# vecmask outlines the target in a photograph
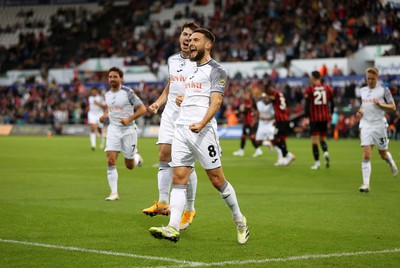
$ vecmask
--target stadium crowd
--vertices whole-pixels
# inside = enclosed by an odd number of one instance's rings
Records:
[[[59,124],[87,124],[87,112],[88,106],[87,99],[91,90],[78,80],[74,80],[70,85],[59,85],[54,82],[42,84],[36,83],[27,87],[23,84],[10,87],[0,87],[0,124],[51,124],[55,127]],[[360,106],[359,90],[362,85],[351,83],[344,87],[334,87],[334,97],[337,108],[332,121],[332,136],[333,129],[337,129],[341,137],[357,137],[358,133],[357,126],[358,121],[354,115],[354,109]],[[240,123],[239,109],[244,91],[249,91],[254,99],[258,99],[264,88],[262,79],[229,79],[227,85],[222,106],[216,116],[220,124],[229,124],[233,118],[233,122]],[[277,83],[275,87],[284,93],[288,104],[288,113],[296,124],[293,129],[299,137],[306,134],[308,126],[307,118],[302,117],[304,106],[303,87]],[[164,87],[162,83],[142,83],[131,86],[143,101],[146,106],[154,102],[161,93]],[[153,116],[149,113],[144,114],[145,125],[158,125],[160,120],[161,108],[157,116]],[[399,111],[395,114],[388,114],[388,120],[392,126],[391,130],[400,129]],[[387,82],[396,101],[400,108],[400,93],[396,83]],[[104,93],[107,88],[99,88]]]
[[[179,2],[187,2],[186,12],[175,14],[175,19],[193,19],[201,25],[211,28],[218,38],[213,57],[218,61],[226,62],[264,60],[275,66],[286,66],[291,59],[346,57],[350,55],[361,47],[369,44],[390,43],[395,46],[394,51],[388,53],[400,54],[399,37],[399,10],[389,4],[382,5],[380,1],[350,1],[338,0],[310,1],[296,0],[272,1],[218,0],[214,1],[215,13],[208,18],[196,12],[191,1],[131,1],[129,8],[106,5],[100,13],[93,13],[83,8],[60,8],[50,20],[50,35],[29,33],[20,33],[18,44],[9,48],[0,46],[0,73],[13,69],[41,69],[45,77],[48,68],[73,67],[92,57],[126,57],[126,65],[140,65],[147,64],[152,67],[156,64],[165,63],[168,57],[179,50],[176,38],[180,29],[175,30],[175,34],[168,35],[166,29],[170,27],[172,21],[150,21],[150,14],[172,6]],[[23,85],[18,83],[10,87],[0,87],[0,123],[23,124],[28,123],[47,124],[70,123],[86,123],[87,99],[89,90],[80,80],[73,80],[70,85],[58,85],[56,81]],[[230,79],[222,107],[217,116],[220,123],[228,123],[228,116],[236,116],[244,90],[250,90],[254,98],[258,98],[262,89],[262,79],[274,79],[274,71],[270,77]],[[351,83],[343,87],[334,88],[335,96],[335,103],[340,104],[335,124],[342,136],[356,136],[357,121],[349,112],[360,104],[357,90],[362,86]],[[274,86],[284,92],[289,104],[291,114],[301,114],[303,107],[303,88],[278,83]],[[142,83],[134,88],[146,105],[151,103],[162,93],[163,85]],[[390,90],[398,103],[400,94],[397,84],[391,82],[390,76],[381,76],[382,81]],[[157,124],[160,118],[145,114],[145,124]],[[303,120],[299,120],[294,129],[301,134],[307,123]],[[34,11],[30,10],[19,14],[28,21]],[[22,25],[6,25],[0,29],[7,32]],[[389,122],[398,122],[396,115],[390,115]],[[134,34],[136,27],[144,27],[144,31]],[[196,1],[196,4],[205,4],[209,1]]]
[[[176,19],[189,19],[197,21],[200,25],[211,28],[219,40],[212,56],[217,60],[223,62],[265,60],[274,65],[285,65],[292,59],[345,57],[350,55],[361,47],[370,44],[390,43],[396,46],[392,53],[396,54],[400,51],[399,42],[400,27],[398,10],[390,4],[382,5],[381,1],[352,1],[338,0],[311,1],[297,0],[274,1],[214,0],[215,13],[207,18],[194,10],[192,1],[153,1],[131,1],[129,8],[105,5],[102,11],[94,14],[83,8],[59,9],[47,26],[51,33],[48,37],[42,33],[36,34],[32,33],[20,34],[19,43],[9,48],[0,47],[0,73],[13,69],[45,69],[59,67],[73,67],[92,57],[127,57],[126,64],[135,65],[165,63],[168,57],[179,49],[176,40],[179,30],[168,36],[166,29],[170,27],[172,21],[150,21],[151,12],[158,12],[164,8],[171,7],[177,2],[188,2],[185,12],[174,15]],[[21,25],[4,25],[0,31],[9,31]],[[140,34],[134,34],[137,27],[144,27]],[[195,1],[200,5],[209,1]],[[28,14],[34,10],[21,14],[29,18]]]

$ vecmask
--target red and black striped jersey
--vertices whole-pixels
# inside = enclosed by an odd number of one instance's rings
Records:
[[[280,91],[274,89],[271,99],[273,101],[273,105],[275,113],[275,119],[278,123],[279,122],[289,121],[289,120],[287,112],[287,107],[286,100],[284,96]]]
[[[330,103],[333,97],[333,91],[331,87],[325,84],[320,84],[318,85],[311,85],[306,88],[304,95],[305,99],[308,99],[309,103],[309,112],[310,122],[329,121],[331,120],[330,107]]]
[[[255,115],[256,107],[255,102],[251,99],[247,100],[244,100],[244,109],[242,113],[243,113],[243,124],[246,125],[253,125],[255,122]]]

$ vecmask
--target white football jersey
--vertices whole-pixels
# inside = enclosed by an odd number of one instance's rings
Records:
[[[96,104],[95,105],[95,101],[104,105],[105,103],[105,102],[102,96],[98,94],[99,95],[93,96],[94,95],[89,96],[88,100],[89,104],[89,110],[88,112],[96,114],[102,114],[104,111],[102,107]]]
[[[169,78],[169,93],[167,99],[166,105],[162,114],[162,117],[172,122],[175,122],[179,115],[180,108],[175,101],[178,94],[185,94],[185,81],[188,75],[194,72],[196,66],[196,62],[192,62],[187,58],[183,58],[180,53],[176,53],[168,58]]]
[[[270,118],[275,116],[275,113],[274,108],[271,102],[267,104],[262,100],[260,100],[255,104],[257,105],[257,109],[259,114],[259,118]]]
[[[373,101],[375,98],[381,102],[390,103],[394,102],[393,98],[388,88],[384,88],[378,84],[376,87],[371,89],[367,86],[360,89],[361,98],[363,115],[360,121],[359,128],[378,127],[387,127],[387,122],[385,116],[385,111],[381,108],[374,104]]]
[[[181,106],[181,110],[176,124],[189,125],[192,123],[200,122],[204,117],[210,105],[210,101],[211,93],[217,92],[223,96],[227,77],[226,71],[214,60],[212,59],[206,63],[197,66],[192,74],[189,75],[185,81],[185,96]],[[216,121],[214,117],[207,125],[216,125]]]
[[[134,108],[142,104],[142,102],[132,89],[122,85],[120,89],[115,92],[111,90],[107,91],[105,95],[106,102],[109,114],[110,124],[113,125],[122,127],[125,126],[121,124],[120,121],[122,118],[126,118],[134,114]],[[132,121],[128,126],[134,125],[134,121]]]

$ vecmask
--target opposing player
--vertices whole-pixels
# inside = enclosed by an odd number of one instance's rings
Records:
[[[306,88],[304,95],[305,101],[305,115],[310,117],[310,133],[312,144],[312,150],[315,162],[311,169],[317,171],[320,167],[319,152],[318,143],[319,143],[324,153],[325,165],[328,168],[330,164],[329,159],[328,146],[326,142],[326,139],[328,127],[328,123],[330,122],[334,107],[333,96],[333,92],[331,87],[321,82],[321,76],[318,70],[311,73],[311,85]]]
[[[106,201],[113,201],[119,199],[118,190],[118,184],[117,159],[120,152],[122,151],[124,155],[126,168],[132,169],[136,166],[140,166],[142,161],[141,156],[135,152],[137,145],[137,129],[134,120],[141,116],[146,112],[146,108],[140,99],[131,88],[122,85],[123,77],[123,71],[116,67],[111,67],[108,78],[110,86],[110,90],[105,95],[107,109],[104,114],[100,117],[100,122],[104,123],[105,118],[109,118],[110,124],[107,130],[107,138],[105,151],[107,155],[108,166],[107,169],[107,177],[111,191],[111,193],[106,199]]]
[[[90,135],[89,133],[91,147],[94,151],[96,148],[96,141],[97,131],[99,132],[100,140],[100,148],[104,148],[104,139],[105,133],[104,124],[100,123],[99,119],[103,114],[106,107],[105,101],[103,97],[99,93],[98,89],[94,86],[91,90],[91,94],[88,99],[89,108],[88,113],[88,123],[90,126]]]
[[[363,183],[359,189],[360,192],[368,193],[370,189],[371,161],[370,163],[372,149],[375,144],[377,147],[381,158],[388,163],[393,176],[398,176],[398,170],[390,152],[388,152],[388,148],[389,140],[387,134],[387,122],[385,116],[385,111],[396,111],[396,106],[389,89],[378,85],[379,73],[378,69],[374,67],[366,68],[366,74],[367,86],[360,89],[362,105],[355,115],[362,120],[360,120],[360,137],[363,150],[362,171]]]
[[[265,145],[271,146],[273,147],[271,142],[274,138],[275,128],[275,115],[274,108],[270,100],[268,95],[266,93],[262,93],[260,99],[256,102],[258,114],[258,125],[256,135],[256,141],[258,146]]]
[[[290,131],[289,120],[286,110],[287,106],[285,96],[279,91],[273,89],[270,80],[265,85],[265,92],[269,97],[273,104],[275,115],[275,121],[276,132],[274,138],[272,142],[278,155],[278,161],[274,164],[277,166],[286,166],[291,164],[295,159],[295,155],[288,151],[286,141]]]
[[[180,107],[174,102],[177,96],[184,93],[185,87],[185,80],[189,74],[193,73],[197,64],[189,59],[189,38],[193,31],[199,27],[194,22],[186,22],[182,27],[179,39],[181,51],[168,58],[168,63],[170,78],[163,92],[155,102],[147,108],[151,113],[155,114],[162,105],[166,104],[165,108],[162,114],[161,123],[158,138],[159,160],[158,181],[159,199],[150,207],[143,210],[143,213],[150,216],[161,215],[170,215],[169,204],[170,190],[172,182],[172,169],[169,164],[171,161],[171,145],[174,137],[175,123],[179,115]],[[190,172],[187,194],[186,207],[181,220],[180,229],[185,229],[189,227],[195,216],[195,210],[194,206],[197,183],[197,175],[194,168]]]
[[[233,155],[238,156],[244,156],[244,150],[246,143],[247,136],[249,137],[253,145],[256,150],[252,157],[257,157],[262,155],[262,151],[256,142],[255,136],[257,128],[256,122],[257,112],[256,104],[252,98],[250,92],[244,91],[243,95],[243,99],[239,109],[242,116],[243,121],[242,136],[241,134],[240,149],[237,151],[233,152]]]
[[[219,192],[230,209],[237,228],[237,234],[238,242],[242,244],[248,240],[249,232],[246,219],[242,214],[239,207],[234,188],[225,178],[221,163],[221,150],[214,117],[221,105],[227,77],[226,73],[216,61],[211,58],[210,53],[216,37],[209,30],[202,28],[195,29],[190,38],[190,60],[197,62],[197,69],[185,80],[185,95],[179,95],[176,101],[182,107],[176,123],[175,133],[172,145],[173,184],[171,194],[171,214],[168,226],[164,227],[152,227],[148,230],[155,238],[166,239],[176,242],[180,239],[179,224],[184,209],[188,182],[190,173],[197,158],[205,170],[212,184]]]

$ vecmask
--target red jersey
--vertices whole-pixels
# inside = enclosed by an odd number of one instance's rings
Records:
[[[287,108],[286,100],[284,96],[281,92],[277,90],[273,90],[273,94],[271,100],[273,101],[273,105],[275,113],[275,120],[278,122],[290,121],[289,120],[286,110]]]
[[[251,100],[245,100],[244,103],[243,120],[243,124],[246,125],[253,125],[255,120],[254,121],[255,110],[256,110],[254,101],[250,99]]]
[[[309,112],[310,122],[331,121],[330,109],[329,104],[333,97],[333,91],[330,86],[323,84],[319,85],[312,85],[306,88],[304,95],[307,100],[308,97],[309,103]]]

